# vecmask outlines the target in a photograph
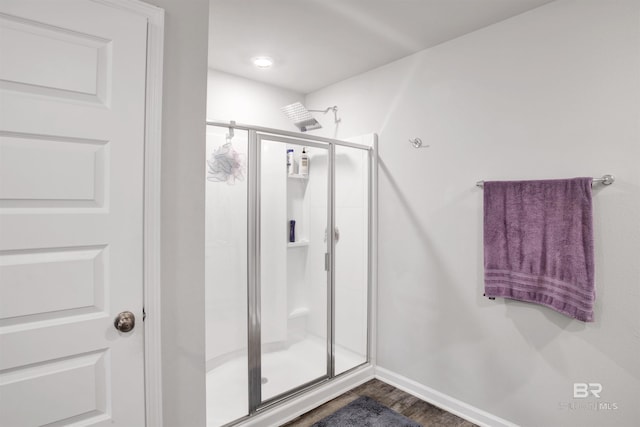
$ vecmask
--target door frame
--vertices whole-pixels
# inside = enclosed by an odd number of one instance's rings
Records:
[[[147,45],[146,66],[144,166],[143,223],[143,307],[144,361],[145,417],[147,426],[162,426],[162,396],[161,331],[161,281],[161,221],[161,145],[164,33],[164,9],[138,0],[91,0],[108,6],[123,9],[147,18]]]
[[[261,222],[262,200],[261,194],[262,184],[261,174],[262,166],[262,150],[264,141],[274,141],[284,145],[306,146],[326,150],[327,154],[327,229],[331,230],[335,229],[334,202],[334,163],[335,147],[334,142],[316,142],[305,135],[301,135],[293,137],[250,129],[248,133],[249,154],[248,167],[248,231],[249,235],[248,248],[248,322],[248,355],[249,417],[292,395],[308,389],[334,377],[334,323],[333,319],[334,293],[334,269],[332,268],[335,248],[334,234],[329,232],[325,255],[329,261],[327,279],[327,338],[326,371],[324,375],[308,381],[267,399],[263,398],[261,388],[262,369],[261,314],[261,295],[262,291],[261,266]]]

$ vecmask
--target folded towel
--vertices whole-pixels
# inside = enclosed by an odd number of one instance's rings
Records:
[[[540,304],[587,323],[593,321],[593,307],[595,302],[591,178],[532,181],[489,181],[484,183],[484,247],[485,293],[486,297],[502,297]]]

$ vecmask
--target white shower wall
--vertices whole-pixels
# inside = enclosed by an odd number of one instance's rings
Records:
[[[264,142],[261,148],[260,183],[260,221],[261,225],[260,236],[260,318],[261,340],[263,345],[269,344],[276,348],[284,347],[287,343],[288,320],[287,301],[288,284],[287,279],[287,249],[286,245],[287,229],[287,195],[286,146],[278,142]],[[246,287],[246,283],[241,284]]]
[[[208,370],[234,357],[245,355],[247,347],[247,192],[246,168],[248,140],[246,131],[236,131],[236,135],[232,141],[233,148],[240,153],[245,164],[244,179],[233,182],[206,182],[205,273],[206,358]],[[262,152],[262,161],[266,166],[262,168],[262,199],[261,222],[262,226],[261,245],[261,299],[262,343],[275,344],[275,348],[282,348],[287,342],[288,313],[287,306],[287,249],[285,245],[287,228],[285,223],[287,201],[286,188],[285,147],[278,144],[271,144]],[[225,144],[227,129],[209,126],[207,130],[206,158],[210,159],[214,150]]]
[[[206,359],[210,366],[219,363],[225,359],[215,360],[223,355],[237,356],[246,351],[247,343],[247,220],[247,180],[231,183],[206,181],[205,256],[205,283]],[[206,159],[209,160],[214,150],[225,143],[225,129],[207,127]],[[246,155],[247,145],[246,132],[238,132],[234,142],[234,149]]]
[[[231,186],[224,183],[207,183],[206,269],[206,329],[206,359],[210,368],[229,358],[243,354],[247,347],[247,295],[246,268],[247,180]],[[293,126],[280,110],[281,106],[303,100],[303,96],[298,93],[209,69],[207,91],[207,120],[235,122],[277,128],[287,128]],[[265,328],[264,342],[278,343],[286,341],[287,328],[286,287],[286,248],[279,247],[263,252],[266,282],[265,305],[270,308],[263,313]],[[270,176],[266,186],[272,192],[266,199],[264,221],[270,225],[264,229],[268,233],[286,233],[286,224],[279,219],[286,217],[286,196],[285,169],[273,168],[274,173],[281,172],[281,176]],[[211,154],[212,150],[224,143],[225,129],[208,126],[207,131],[207,159]],[[266,155],[267,161],[277,162],[286,155],[274,148],[271,153]],[[218,233],[233,235],[233,239],[225,239],[226,246],[219,246]],[[247,141],[247,132],[237,132],[236,141]],[[246,147],[241,150],[247,154]]]

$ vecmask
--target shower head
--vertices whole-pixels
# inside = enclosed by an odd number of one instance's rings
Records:
[[[297,102],[281,108],[281,109],[290,120],[299,128],[301,132],[305,132],[311,130],[318,129],[322,127],[320,124],[302,104]]]

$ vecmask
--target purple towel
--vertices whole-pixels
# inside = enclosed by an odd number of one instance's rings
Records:
[[[586,322],[593,322],[593,307],[595,302],[591,178],[532,181],[490,181],[484,183],[484,247],[485,293],[486,297],[501,297],[541,304],[573,318]]]

